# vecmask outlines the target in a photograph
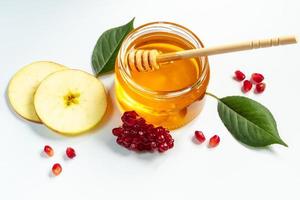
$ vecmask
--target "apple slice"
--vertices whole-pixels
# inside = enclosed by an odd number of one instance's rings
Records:
[[[95,77],[85,72],[78,70],[63,70],[52,74],[43,80],[36,91],[34,99],[34,104],[37,114],[43,123],[51,129],[59,133],[70,135],[76,135],[92,128],[101,120],[105,113],[107,106],[107,98],[103,84]]]
[[[62,65],[52,62],[43,61],[39,61],[30,64],[26,66],[21,69],[14,75],[10,81],[7,92],[8,98],[12,107],[15,111],[17,113],[24,118],[28,120],[36,122],[41,122],[37,115],[34,108],[33,99],[36,89],[42,80],[50,74],[57,71],[66,69],[66,67]]]

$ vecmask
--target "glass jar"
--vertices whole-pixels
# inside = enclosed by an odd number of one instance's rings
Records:
[[[126,37],[121,46],[116,60],[115,69],[115,84],[116,96],[119,108],[123,111],[135,110],[141,116],[145,118],[147,122],[170,129],[174,129],[182,126],[194,119],[200,112],[204,103],[204,98],[210,75],[209,65],[207,57],[201,57],[176,61],[167,63],[162,63],[159,70],[151,72],[136,72],[129,68],[126,61],[128,52],[134,49],[156,49],[162,52],[180,51],[186,49],[201,48],[205,47],[195,34],[188,29],[180,25],[168,22],[155,22],[143,25],[135,29]]]

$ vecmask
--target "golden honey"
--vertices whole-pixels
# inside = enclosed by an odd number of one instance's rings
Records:
[[[200,112],[203,106],[205,93],[209,80],[209,67],[207,57],[179,60],[166,63],[160,63],[160,69],[154,71],[144,72],[138,72],[137,70],[129,68],[126,61],[126,57],[129,52],[135,49],[143,49],[145,50],[156,49],[163,53],[196,48],[203,48],[201,41],[189,30],[177,24],[165,22],[156,22],[141,26],[130,33],[123,42],[118,55],[115,68],[116,79],[115,83],[116,95],[119,106],[122,111],[134,110],[147,120],[146,121],[158,126],[162,126],[170,129],[174,129],[184,125],[196,117]]]

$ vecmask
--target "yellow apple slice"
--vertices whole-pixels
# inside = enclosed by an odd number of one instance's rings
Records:
[[[43,80],[36,91],[34,99],[34,104],[37,114],[43,123],[51,129],[59,133],[70,135],[76,135],[86,131],[92,128],[101,120],[105,113],[107,106],[107,99],[104,86],[97,78],[85,72],[78,70],[63,70],[52,74]]]
[[[10,103],[12,107],[15,111],[17,113],[24,118],[28,120],[36,122],[41,122],[37,115],[34,107],[33,100],[34,94],[38,86],[42,80],[50,74],[54,72],[66,69],[64,66],[53,62],[42,61],[38,61],[30,64],[26,66],[21,69],[14,75],[10,81],[7,92]]]

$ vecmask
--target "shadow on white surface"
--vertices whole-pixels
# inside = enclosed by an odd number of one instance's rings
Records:
[[[275,156],[279,154],[274,150],[272,146],[260,147],[252,147],[242,143],[237,140],[236,141],[244,147],[250,150],[263,152],[271,154]]]
[[[47,139],[56,140],[66,139],[67,138],[51,130],[44,125],[42,124],[28,123],[29,128],[34,132],[36,133],[36,135],[43,137]]]
[[[55,178],[56,177],[52,172],[50,169],[48,174],[49,178]]]
[[[40,155],[41,157],[47,159],[45,158],[49,158],[49,156],[47,156],[43,150],[40,152]]]
[[[68,156],[64,153],[62,156],[64,161],[67,162],[71,161],[73,159],[68,158]],[[76,160],[76,157],[75,158]]]

